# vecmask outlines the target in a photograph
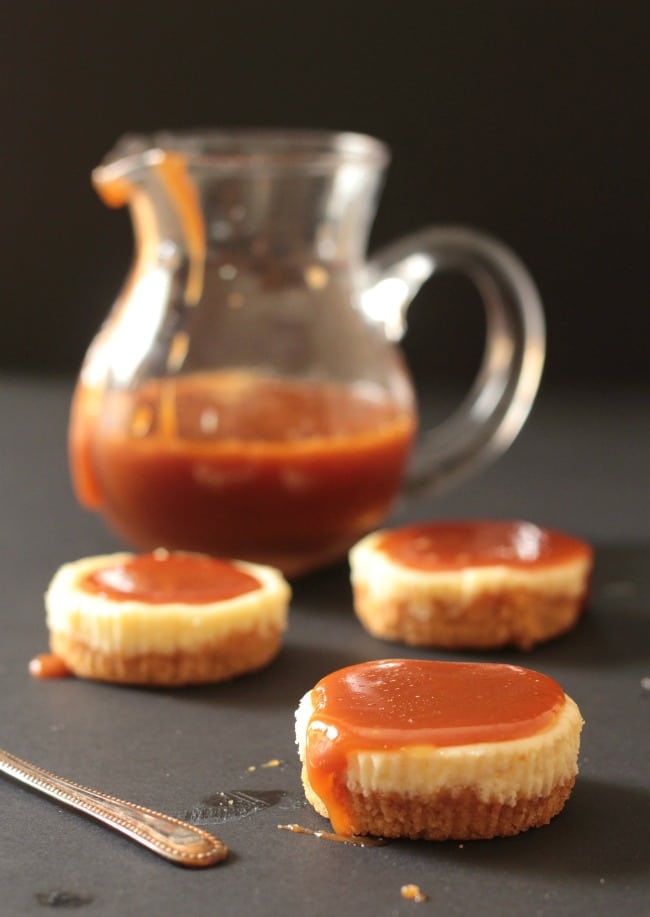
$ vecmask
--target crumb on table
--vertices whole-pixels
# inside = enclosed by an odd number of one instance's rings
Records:
[[[406,884],[402,886],[400,891],[403,898],[419,903],[426,901],[427,897],[421,890],[419,886],[415,884]]]

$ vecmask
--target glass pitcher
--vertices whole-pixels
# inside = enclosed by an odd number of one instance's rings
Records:
[[[416,232],[366,260],[366,244],[389,151],[381,141],[359,134],[300,131],[227,130],[125,137],[93,173],[94,185],[108,206],[130,205],[136,244],[134,263],[115,304],[88,351],[74,395],[70,423],[70,459],[75,492],[83,505],[99,512],[120,536],[137,548],[187,549],[269,563],[292,576],[341,558],[353,542],[383,521],[401,490],[440,487],[502,452],[518,433],[535,396],[543,363],[545,340],[542,307],[533,282],[519,260],[499,242],[468,229],[441,227]],[[438,269],[452,269],[470,276],[482,296],[488,320],[484,359],[471,393],[448,421],[416,439],[417,410],[413,388],[397,343],[404,331],[408,306],[422,284]]]

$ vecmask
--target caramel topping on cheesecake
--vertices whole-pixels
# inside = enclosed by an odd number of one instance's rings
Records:
[[[99,567],[85,575],[79,585],[86,592],[100,595],[114,601],[137,601],[150,604],[181,603],[191,605],[205,604],[234,598],[260,588],[261,584],[255,577],[225,560],[192,554],[158,551],[117,560],[114,564]]]
[[[428,523],[409,525],[383,534],[376,547],[393,561],[414,569],[431,572],[457,570],[465,568],[503,565],[529,568],[567,562],[592,555],[591,550],[586,543],[561,532],[540,527],[529,522],[513,521],[454,521],[439,523]]]

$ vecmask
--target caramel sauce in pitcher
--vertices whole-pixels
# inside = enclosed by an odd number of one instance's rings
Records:
[[[70,431],[71,464],[78,499],[89,508],[98,509],[127,541],[141,548],[185,549],[270,563],[292,574],[342,555],[357,538],[381,522],[398,491],[415,432],[415,415],[372,387],[284,380],[244,373],[214,372],[147,383],[134,392],[106,392],[100,400],[93,390],[80,387],[75,398]]]
[[[69,438],[70,462],[76,494],[84,506],[99,511],[127,542],[142,549],[164,548],[203,552],[269,563],[292,575],[338,558],[362,535],[383,520],[399,488],[416,429],[414,408],[401,406],[378,386],[299,381],[241,372],[217,370],[151,380],[134,389],[105,390],[106,364],[101,355],[102,340],[97,345],[97,374],[91,358],[73,399]],[[188,257],[184,302],[194,306],[203,294],[207,237],[197,192],[182,154],[156,149],[152,172],[173,208]],[[93,172],[95,186],[107,204],[117,207],[128,202],[133,212],[139,254],[129,283],[156,260],[160,236],[155,212],[145,191],[110,164]],[[184,351],[177,361],[172,351],[176,368],[182,367]]]

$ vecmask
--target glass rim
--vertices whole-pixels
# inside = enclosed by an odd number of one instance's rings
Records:
[[[390,158],[390,150],[384,142],[367,134],[344,131],[316,130],[297,128],[203,128],[194,130],[168,130],[145,134],[125,134],[94,172],[99,180],[106,169],[105,177],[126,174],[139,167],[147,167],[159,162],[169,153],[180,154],[190,167],[209,167],[231,171],[257,169],[279,169],[302,170],[310,172],[329,171],[339,165],[347,163],[379,169],[385,166]]]

